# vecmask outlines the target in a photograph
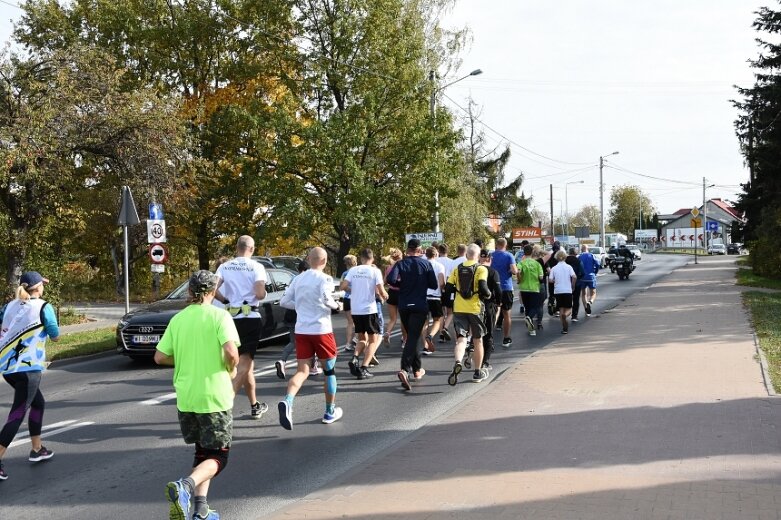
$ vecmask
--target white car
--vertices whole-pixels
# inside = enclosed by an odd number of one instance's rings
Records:
[[[639,247],[635,244],[627,244],[626,247],[632,252],[635,259],[636,260],[642,260],[642,253]]]
[[[713,255],[717,254],[722,255],[726,255],[727,250],[724,244],[713,244],[709,246],[707,251],[709,255]]]
[[[605,248],[601,247],[589,247],[589,251],[599,263],[600,268],[604,268],[606,266],[605,261],[606,263],[606,252]]]

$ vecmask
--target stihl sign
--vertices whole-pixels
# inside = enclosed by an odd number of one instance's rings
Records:
[[[538,240],[542,237],[542,233],[541,228],[537,227],[528,227],[526,228],[514,228],[512,231],[512,238],[514,242],[517,241],[519,242],[523,240]]]

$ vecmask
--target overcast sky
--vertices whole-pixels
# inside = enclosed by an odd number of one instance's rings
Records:
[[[606,212],[612,186],[627,184],[639,185],[650,197],[660,213],[702,204],[702,178],[718,186],[707,189],[708,197],[735,198],[738,184],[748,179],[732,124],[737,114],[729,101],[736,96],[733,85],[750,86],[753,78],[746,60],[757,57],[756,34],[751,27],[758,6],[779,4],[770,0],[657,0],[645,3],[629,0],[460,0],[446,19],[447,26],[471,28],[472,43],[463,55],[462,75],[480,67],[484,72],[445,89],[439,100],[459,112],[455,103],[465,106],[470,94],[481,109],[485,135],[492,147],[510,143],[512,155],[508,178],[523,172],[525,193],[533,196],[533,206],[549,210],[549,185],[554,184],[554,211],[557,215],[566,206],[571,214],[586,203],[599,204],[599,157],[618,150],[621,154],[607,158],[604,172]],[[19,18],[21,11],[0,2],[0,36],[7,41],[11,31],[10,20]],[[637,174],[666,179],[655,180]]]

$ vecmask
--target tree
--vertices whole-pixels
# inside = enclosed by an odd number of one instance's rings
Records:
[[[76,46],[54,52],[34,53],[30,57],[5,56],[0,64],[0,205],[9,219],[5,243],[7,260],[6,281],[14,286],[26,263],[31,237],[46,225],[51,226],[57,240],[54,247],[61,249],[69,227],[90,217],[89,209],[97,209],[94,198],[86,208],[84,193],[101,193],[107,189],[118,195],[120,185],[154,187],[163,193],[175,184],[174,168],[182,142],[181,133],[172,120],[177,105],[149,88],[124,93],[120,88],[126,73],[106,54],[92,48]],[[116,207],[103,204],[101,209],[116,218]],[[100,225],[100,221],[90,220],[90,226]]]
[[[573,226],[584,227],[588,227],[590,232],[594,233],[598,231],[600,227],[600,209],[595,205],[587,204],[582,207],[574,214],[570,220],[570,224]]]
[[[609,212],[609,223],[612,229],[628,236],[633,236],[641,211],[643,215],[651,216],[655,211],[649,197],[637,186],[631,185],[615,186],[611,191],[611,195],[610,202],[612,207]]]
[[[781,252],[777,246],[778,237],[781,232],[781,163],[781,77],[777,74],[781,63],[781,45],[769,40],[776,39],[781,30],[781,11],[762,6],[756,13],[757,17],[753,24],[755,30],[765,33],[764,37],[756,39],[761,49],[758,59],[750,60],[754,73],[755,81],[753,87],[737,89],[742,99],[733,102],[739,114],[735,122],[736,133],[750,174],[748,182],[742,185],[743,190],[736,207],[743,212],[746,220],[742,228],[743,239],[753,244],[750,248],[753,267],[758,274],[777,277],[781,271]]]

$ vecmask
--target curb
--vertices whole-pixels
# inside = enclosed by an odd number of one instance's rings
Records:
[[[112,349],[103,352],[71,357],[59,360],[52,360],[48,368],[58,368],[96,359],[104,357],[115,356],[121,356],[116,351],[116,349]]]
[[[768,369],[768,363],[764,354],[759,344],[757,336],[755,332],[752,332],[752,336],[754,341],[755,349],[760,363],[763,381],[765,387],[767,392],[770,397],[778,397],[778,395],[774,389],[771,381]]]

